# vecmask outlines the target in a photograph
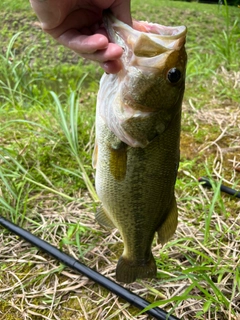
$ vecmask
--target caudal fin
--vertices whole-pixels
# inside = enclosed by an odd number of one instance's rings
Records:
[[[135,281],[137,279],[149,278],[153,278],[156,277],[157,270],[156,263],[152,255],[151,254],[150,260],[143,264],[143,263],[138,265],[133,263],[133,262],[128,260],[122,256],[120,258],[117,265],[116,270],[116,277],[117,281],[126,283],[130,283]]]

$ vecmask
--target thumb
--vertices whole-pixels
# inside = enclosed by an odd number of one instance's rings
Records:
[[[41,23],[43,29],[51,29],[56,27],[62,23],[66,16],[69,11],[69,7],[71,2],[66,1],[52,0],[30,0],[30,2],[31,6],[37,15]]]
[[[113,5],[110,8],[114,16],[119,20],[131,26],[132,26],[132,20],[130,8],[130,0],[118,0],[120,1],[115,1]]]

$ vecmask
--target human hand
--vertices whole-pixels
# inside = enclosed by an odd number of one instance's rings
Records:
[[[122,48],[116,44],[110,43],[105,30],[102,25],[102,12],[106,9],[110,9],[115,17],[131,26],[130,0],[30,0],[33,9],[36,13],[41,23],[42,29],[56,39],[60,43],[71,49],[84,58],[99,62],[102,68],[109,73],[117,73],[121,68],[120,58],[123,52]]]

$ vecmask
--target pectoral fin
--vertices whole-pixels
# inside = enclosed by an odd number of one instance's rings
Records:
[[[117,181],[121,181],[125,178],[127,167],[127,145],[123,142],[119,140],[114,142],[115,143],[110,146],[110,171],[113,176]]]
[[[178,213],[176,201],[175,196],[171,204],[171,207],[169,211],[165,220],[164,221],[157,230],[158,236],[157,242],[162,244],[162,245],[166,243],[173,235],[175,232],[178,222]]]

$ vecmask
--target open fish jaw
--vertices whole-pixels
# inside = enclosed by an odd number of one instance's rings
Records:
[[[187,28],[184,26],[178,26],[174,27],[166,26],[154,23],[149,23],[145,21],[133,21],[133,28],[110,15],[106,20],[105,18],[105,24],[109,35],[110,41],[120,45],[125,50],[125,54],[123,54],[123,59],[127,58],[130,50],[135,56],[139,56],[144,57],[144,56],[151,57],[158,55],[167,50],[177,50],[181,49],[185,42],[186,32],[187,34]]]
[[[185,77],[186,55],[184,46],[187,29],[183,26],[177,27],[167,27],[160,25],[151,23],[135,21],[133,25],[137,30],[118,20],[112,16],[106,16],[105,23],[111,41],[116,42],[124,48],[124,52],[121,59],[123,68],[117,75],[104,75],[101,80],[98,101],[98,114],[102,117],[109,128],[120,140],[133,147],[145,147],[151,140],[154,135],[151,131],[150,127],[143,132],[141,127],[140,132],[134,136],[130,133],[129,124],[141,120],[146,123],[148,117],[152,122],[151,118],[156,116],[161,119],[161,131],[167,128],[168,124],[172,117],[174,106],[177,102],[184,88]],[[167,79],[169,70],[176,70],[181,74],[181,78],[175,83],[171,84]],[[140,138],[144,135],[145,139]],[[158,98],[162,95],[162,99]]]

